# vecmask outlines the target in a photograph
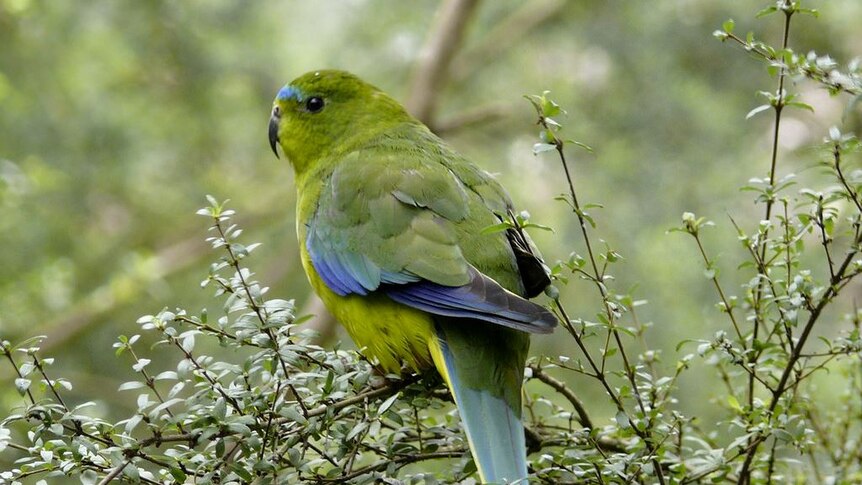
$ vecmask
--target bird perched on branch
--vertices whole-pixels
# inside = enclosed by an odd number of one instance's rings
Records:
[[[389,96],[350,73],[326,70],[307,73],[280,89],[274,102],[269,125],[269,142],[278,157],[278,144],[295,170],[298,197],[297,228],[303,266],[315,291],[363,351],[388,372],[399,372],[403,363],[419,372],[436,368],[447,384],[457,405],[481,480],[490,483],[516,482],[527,477],[525,438],[521,417],[521,389],[530,333],[550,333],[558,322],[551,312],[527,299],[538,295],[550,282],[546,268],[535,252],[529,237],[516,225],[500,231],[485,230],[508,220],[514,208],[508,194],[494,178],[457,153]]]

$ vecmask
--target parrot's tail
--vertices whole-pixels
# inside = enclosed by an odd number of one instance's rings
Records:
[[[439,361],[437,366],[449,386],[455,400],[469,443],[474,460],[483,483],[496,484],[526,484],[527,470],[524,428],[520,419],[520,402],[516,409],[500,397],[495,396],[487,390],[471,388],[464,386],[455,364],[456,360],[448,344],[442,337],[439,342]]]

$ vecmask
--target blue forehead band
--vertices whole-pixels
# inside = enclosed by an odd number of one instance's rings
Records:
[[[285,101],[289,99],[294,99],[298,101],[302,98],[300,91],[294,87],[286,84],[283,88],[281,88],[277,95],[277,99],[281,101]]]

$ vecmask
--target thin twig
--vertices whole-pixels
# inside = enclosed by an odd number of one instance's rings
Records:
[[[782,66],[779,71],[778,80],[777,98],[773,106],[775,116],[769,174],[769,190],[774,191],[779,145],[779,135],[781,116],[785,101],[784,85],[787,72],[786,66]],[[754,293],[754,325],[752,335],[752,343],[757,341],[760,327],[762,323],[761,306],[760,304],[764,289],[764,280],[769,278],[767,272],[761,272],[761,266],[757,269],[761,276]],[[738,485],[744,485],[750,482],[750,474],[749,469],[760,442],[759,438],[749,441],[750,449],[746,457],[739,475]],[[782,44],[782,49],[786,50],[788,45],[790,22],[794,11],[791,5],[786,2],[782,6],[785,16]],[[763,230],[762,235],[757,241],[760,245],[759,258],[762,262],[766,257],[769,228],[768,224]],[[754,401],[754,387],[755,379],[753,374],[749,374],[748,385],[748,407],[753,409]],[[767,222],[771,220],[774,197],[774,192],[766,201],[765,218]],[[747,345],[743,339],[742,344]]]
[[[820,83],[837,92],[840,91],[854,96],[862,94],[862,85],[859,85],[858,77],[853,86],[831,79],[830,74],[819,68],[805,65],[801,67],[797,67],[794,71],[803,75],[816,82]],[[786,70],[789,68],[782,57],[777,56],[761,48],[760,44],[756,42],[750,42],[732,33],[726,33],[727,38],[742,46],[745,50],[754,54],[762,59],[768,61],[770,65],[777,65]]]
[[[738,338],[743,343],[745,340],[733,312],[733,308],[730,304],[717,277],[717,271],[712,276],[711,280],[718,293],[724,307],[724,309],[728,314]],[[705,265],[709,267],[712,263],[708,257],[703,246],[698,233],[694,232],[692,235],[694,238]]]
[[[592,430],[594,426],[584,405],[571,389],[562,382],[547,374],[542,367],[531,363],[528,367],[532,370],[533,377],[546,384],[558,392],[570,402],[578,415],[578,420],[583,427]]]
[[[97,485],[107,485],[121,474],[127,465],[131,464],[131,458],[127,458],[124,462],[117,466],[100,481]]]
[[[412,463],[436,459],[461,457],[466,452],[463,450],[446,450],[442,451],[432,452],[421,454],[415,454],[399,456],[394,458],[382,460],[356,470],[351,473],[338,476],[334,478],[318,478],[319,481],[325,483],[343,483],[363,475],[385,469],[394,463],[399,468]]]

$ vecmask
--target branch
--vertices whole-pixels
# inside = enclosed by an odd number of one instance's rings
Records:
[[[446,458],[455,458],[463,456],[465,452],[464,450],[452,450],[450,451],[441,451],[419,454],[404,455],[393,459],[385,459],[357,470],[351,473],[333,478],[319,478],[319,481],[325,483],[344,483],[352,479],[368,473],[385,469],[393,464],[403,466],[409,464],[428,460]]]
[[[419,58],[419,62],[414,72],[406,104],[407,108],[417,119],[432,127],[438,98],[447,77],[450,64],[456,52],[460,47],[469,21],[476,9],[479,0],[447,0],[438,11],[435,22]]]
[[[329,410],[337,411],[351,405],[360,403],[368,399],[391,395],[398,391],[419,380],[419,376],[415,374],[407,377],[401,380],[388,382],[383,386],[379,388],[364,392],[355,396],[341,400],[332,404],[325,404],[309,410],[306,417],[312,417],[324,414]],[[283,418],[277,421],[280,423],[291,421],[287,418]]]
[[[389,381],[380,388],[374,389],[328,404],[323,404],[315,408],[309,409],[304,417],[311,418],[325,414],[329,411],[338,411],[349,406],[361,403],[367,400],[391,395],[420,380],[420,375],[415,374],[396,381]],[[164,443],[173,442],[189,442],[192,447],[198,438],[198,433],[181,433],[168,435],[156,435],[140,440],[137,445],[139,449],[154,445],[159,446]],[[290,418],[282,417],[272,420],[272,424],[281,425],[294,421]],[[215,435],[219,437],[229,436],[238,433],[228,431]],[[256,429],[263,429],[263,426],[255,426]]]
[[[571,3],[564,0],[541,0],[526,2],[504,19],[495,25],[493,29],[484,36],[479,45],[467,51],[452,63],[451,76],[454,81],[461,81],[469,77],[476,68],[487,66],[489,62],[500,58],[500,54],[518,44],[534,30],[546,22],[557,17],[561,10]]]
[[[782,65],[778,75],[777,102],[772,105],[775,113],[769,174],[769,181],[770,191],[774,190],[779,146],[779,133],[782,113],[786,98],[784,87],[787,71],[786,66]],[[768,268],[762,268],[767,271],[758,270],[761,276],[754,293],[753,310],[754,315],[752,337],[752,344],[757,341],[760,328],[762,324],[761,303],[764,291],[764,280],[769,279]],[[738,481],[738,485],[744,485],[750,482],[750,467],[762,439],[753,439],[749,441],[750,446],[740,472]],[[786,50],[788,46],[790,22],[794,12],[792,9],[784,9],[785,14],[782,43],[782,49]],[[765,227],[762,237],[757,241],[760,245],[759,260],[764,262],[768,247],[767,243],[769,226]],[[753,408],[755,389],[755,372],[749,374],[747,395],[749,408]],[[771,221],[774,198],[774,194],[766,200],[765,216],[764,221]],[[784,376],[776,390],[783,392]],[[794,362],[791,358],[786,370],[792,369]],[[781,394],[774,394],[773,402],[777,403],[777,396]],[[782,8],[791,6],[785,3]],[[741,344],[747,347],[744,339]],[[756,360],[749,360],[752,364]],[[800,343],[804,343],[804,338]]]
[[[101,480],[97,485],[106,485],[110,483],[122,473],[126,466],[127,466],[131,463],[131,459],[126,459],[125,461],[116,467]]]
[[[551,387],[566,398],[572,405],[578,415],[578,420],[582,426],[591,430],[595,428],[581,400],[562,382],[547,374],[542,368],[537,365],[532,364],[528,366],[532,371],[535,378]]]
[[[508,116],[513,110],[513,106],[509,103],[492,103],[486,105],[470,108],[449,117],[441,121],[435,123],[434,130],[438,135],[442,135],[475,125],[483,124],[492,121]]]

